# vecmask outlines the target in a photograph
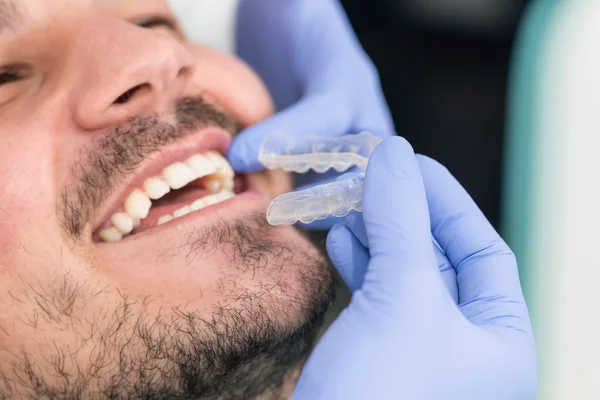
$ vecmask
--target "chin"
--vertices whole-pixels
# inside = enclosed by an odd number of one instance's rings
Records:
[[[290,392],[299,370],[313,348],[325,315],[333,300],[333,281],[327,262],[314,246],[292,227],[272,227],[265,222],[264,212],[267,201],[255,193],[233,198],[208,215],[192,214],[145,235],[134,236],[111,247],[97,268],[119,286],[119,293],[125,304],[133,304],[130,314],[138,316],[130,324],[131,331],[144,333],[129,335],[130,343],[137,343],[129,358],[135,359],[151,350],[153,360],[165,360],[158,366],[155,361],[143,367],[172,371],[181,383],[165,392],[174,397],[180,396],[209,397],[217,394],[223,398],[254,398],[272,392],[282,396],[285,391]],[[140,369],[141,365],[135,365],[131,370]]]

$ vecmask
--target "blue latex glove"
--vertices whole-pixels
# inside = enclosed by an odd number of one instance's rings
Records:
[[[336,267],[351,288],[355,288],[351,302],[325,334],[305,365],[294,394],[294,399],[444,399],[449,400],[532,399],[537,385],[537,370],[535,345],[527,309],[521,290],[515,257],[465,191],[446,169],[430,159],[416,156],[403,138],[390,138],[377,147],[368,166],[364,190],[364,208],[363,219],[356,215],[333,228],[328,238],[327,249]],[[432,231],[457,273],[459,305],[451,297],[439,271],[431,241]]]
[[[276,132],[287,135],[343,135],[367,130],[382,137],[394,134],[393,123],[382,93],[377,72],[357,40],[344,12],[337,0],[241,0],[238,11],[237,36],[238,53],[262,78],[274,98],[278,112],[275,116],[240,133],[233,142],[228,158],[233,168],[239,172],[246,173],[262,170],[263,166],[257,160],[260,146],[265,135]],[[308,186],[331,176],[308,174],[298,183]]]

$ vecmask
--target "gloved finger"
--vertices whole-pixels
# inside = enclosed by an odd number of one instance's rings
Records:
[[[458,287],[456,277],[456,272],[454,268],[441,248],[434,244],[434,251],[437,265],[442,277],[444,283],[455,304],[458,304],[459,299],[458,292],[459,294]]]
[[[436,262],[439,270],[442,275],[442,278],[455,304],[458,304],[458,288],[456,280],[456,272],[441,248],[432,239]],[[343,218],[345,224],[364,247],[368,249],[368,240],[363,218],[362,214],[354,211]]]
[[[440,286],[435,289],[436,293],[441,293],[442,283],[439,273],[435,267],[435,259],[431,237],[429,215],[424,187],[416,158],[411,146],[404,138],[392,137],[383,141],[372,154],[366,173],[363,196],[363,216],[367,233],[371,260],[363,289],[381,298],[385,296],[399,307],[410,298],[425,300],[424,292],[430,290],[432,283]]]
[[[426,187],[431,219],[431,229],[457,272],[457,279],[460,296],[461,311],[473,322],[481,324],[485,323],[518,325],[525,329],[530,324],[520,285],[516,261],[513,253],[491,225],[468,194],[446,168],[429,158],[420,156],[418,160]]]
[[[343,219],[346,225],[352,232],[364,247],[367,248],[369,247],[367,233],[362,213],[351,211],[347,216],[343,217]]]
[[[344,280],[350,291],[353,292],[362,286],[365,274],[369,261],[369,254],[367,250],[345,225],[340,223],[334,226],[328,234],[326,245],[329,256],[334,265]]]
[[[342,218],[347,227],[348,227],[360,242],[364,248],[368,248],[368,242],[366,230],[362,214],[363,213],[352,210],[349,214]],[[359,172],[354,171],[352,172],[347,172],[339,176],[335,181],[343,181],[351,179]]]
[[[295,144],[302,144],[301,139],[316,135],[340,136],[349,133],[351,126],[353,110],[343,104],[331,106],[341,101],[329,95],[307,97],[259,124],[250,127],[241,132],[234,140],[228,154],[228,159],[234,170],[247,173],[254,172],[264,169],[258,160],[260,146],[266,136],[275,132],[279,132],[283,135],[288,135]]]
[[[431,234],[429,230],[429,215],[423,182],[413,149],[405,139],[397,137],[387,139],[374,150],[367,169],[363,195],[363,212],[370,250],[373,257],[395,257],[394,265],[399,260],[412,261],[406,265],[421,265],[424,254],[431,258]]]

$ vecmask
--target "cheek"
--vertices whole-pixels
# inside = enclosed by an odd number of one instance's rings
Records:
[[[49,143],[50,139],[46,131],[39,129],[35,129],[22,123],[15,123],[11,129],[3,126],[0,133],[0,180],[2,187],[0,194],[0,260],[12,256],[23,247],[32,247],[32,243],[42,235],[49,235],[48,223],[53,220],[54,203],[55,195],[53,184],[55,182],[53,161],[53,154]]]
[[[196,68],[193,78],[194,84],[211,98],[226,109],[228,113],[244,126],[252,125],[265,119],[273,114],[273,102],[265,86],[258,76],[245,64],[235,57],[205,46],[189,45],[189,50],[196,59]]]

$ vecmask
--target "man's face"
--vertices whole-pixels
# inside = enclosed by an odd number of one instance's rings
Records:
[[[291,227],[269,227],[264,216],[270,196],[289,183],[277,174],[232,177],[219,154],[226,154],[233,135],[242,127],[256,123],[272,114],[272,102],[260,80],[237,59],[202,46],[185,43],[164,0],[14,0],[0,0],[0,279],[0,398],[105,398],[245,398],[282,396],[310,349],[322,316],[331,299],[331,280],[326,263],[313,246]],[[229,199],[231,187],[238,196]]]

